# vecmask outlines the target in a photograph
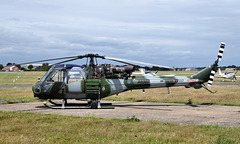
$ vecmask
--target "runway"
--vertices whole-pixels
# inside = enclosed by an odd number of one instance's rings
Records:
[[[34,85],[0,85],[0,88],[29,88],[33,86]]]
[[[111,102],[116,109],[51,109],[46,107],[40,102],[24,103],[12,104],[8,104],[0,105],[0,111],[8,111],[27,112],[31,112],[44,114],[48,114],[67,115],[85,117],[94,116],[94,117],[111,119],[115,118],[122,119],[131,118],[129,117],[135,116],[139,119],[145,121],[157,121],[160,123],[173,123],[182,125],[183,124],[209,125],[217,125],[229,127],[236,127],[240,128],[240,107],[236,106],[230,106],[208,105],[192,105],[169,103],[160,103],[138,102],[114,101],[101,101],[107,103]],[[70,103],[74,102],[75,103],[80,101],[71,100]]]

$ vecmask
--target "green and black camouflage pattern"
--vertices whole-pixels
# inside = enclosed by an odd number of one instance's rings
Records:
[[[41,99],[92,99],[96,100],[100,94],[100,98],[102,98],[121,93],[129,90],[140,89],[156,88],[167,87],[184,86],[187,88],[192,87],[197,88],[201,88],[201,84],[207,82],[214,65],[210,65],[212,66],[207,67],[201,71],[189,77],[185,76],[176,76],[172,75],[160,76],[134,76],[128,79],[107,79],[103,78],[93,79],[82,80],[78,82],[71,84],[67,84],[63,82],[48,82],[49,86],[48,90],[43,90],[45,82],[39,82],[34,85],[33,89],[35,97],[39,97]],[[71,90],[72,84],[79,85],[79,89],[74,90],[76,91]]]

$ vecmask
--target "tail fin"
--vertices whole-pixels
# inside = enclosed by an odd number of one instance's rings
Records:
[[[191,76],[191,77],[195,79],[200,79],[198,80],[202,83],[204,83],[208,81],[208,86],[211,86],[214,78],[215,73],[217,72],[217,68],[219,60],[221,60],[223,55],[223,52],[225,47],[225,43],[222,42],[220,46],[219,52],[217,58],[217,59],[213,64],[208,67],[207,67],[199,72]]]
[[[218,68],[219,75],[223,75],[220,68]]]

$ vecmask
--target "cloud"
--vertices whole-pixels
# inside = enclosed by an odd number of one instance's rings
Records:
[[[4,1],[0,6],[0,45],[1,59],[0,63],[4,64],[10,61],[19,62],[50,58],[83,54],[88,53],[98,53],[106,56],[156,63],[160,65],[181,66],[201,65],[212,63],[216,56],[220,42],[224,41],[227,43],[224,57],[229,58],[228,63],[222,63],[228,65],[236,64],[240,65],[236,53],[240,52],[238,48],[239,42],[239,28],[240,21],[239,12],[239,5],[236,0],[226,1],[197,1],[177,0],[173,1],[159,0],[145,0],[139,1],[135,0],[131,1],[127,0],[120,1],[98,0],[89,2],[85,0],[79,1],[75,0],[67,1],[55,1],[57,0],[43,1],[35,0],[29,1],[25,0],[17,1]],[[234,54],[229,52],[234,50]]]

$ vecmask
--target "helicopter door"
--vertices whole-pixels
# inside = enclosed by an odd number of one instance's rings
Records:
[[[47,83],[53,86],[51,88],[50,94],[55,94],[53,95],[58,94],[63,94],[63,90],[61,93],[60,90],[63,89],[64,84],[63,83],[64,78],[63,73],[63,71],[58,70],[54,70],[56,71],[53,71],[49,77],[48,76]]]
[[[85,75],[81,69],[71,69],[73,70],[69,70],[67,73],[67,78],[68,92],[71,93],[83,93],[83,90],[81,89],[84,89],[84,81],[85,77],[84,77]]]

